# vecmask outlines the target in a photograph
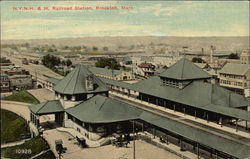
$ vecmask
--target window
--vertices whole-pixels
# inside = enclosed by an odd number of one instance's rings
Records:
[[[69,100],[71,100],[72,96],[70,95],[66,95],[66,99]]]

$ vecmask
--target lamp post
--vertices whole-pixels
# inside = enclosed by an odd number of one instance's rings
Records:
[[[135,159],[135,122],[133,120],[133,159]]]

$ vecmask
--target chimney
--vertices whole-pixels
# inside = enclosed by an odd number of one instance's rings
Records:
[[[211,45],[210,59],[210,63],[213,64],[213,58],[215,47],[216,46]]]

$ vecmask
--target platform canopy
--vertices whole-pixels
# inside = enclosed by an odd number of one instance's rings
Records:
[[[61,80],[55,85],[54,89],[57,93],[73,95],[73,94],[92,93],[99,92],[103,92],[108,91],[108,89],[106,85],[91,72],[90,72],[86,66],[81,65],[77,65],[75,69],[71,71],[68,75]],[[92,76],[93,78],[93,80],[94,90],[91,91],[87,90],[86,85],[86,81],[88,76]]]
[[[102,77],[99,77],[99,79],[100,79],[105,83],[109,85],[118,86],[122,88],[125,88],[131,90],[129,89],[133,90],[133,85],[122,81],[115,80]]]
[[[36,104],[29,106],[30,111],[35,114],[37,115],[41,115],[52,114],[60,112],[64,112],[64,109],[61,104],[60,101],[56,100],[52,100],[54,101],[48,101],[44,103],[38,104]]]
[[[166,71],[162,72],[159,76],[168,78],[172,79],[181,80],[185,80],[200,79],[204,79],[211,78],[211,75],[201,69],[196,65],[187,59],[185,58],[183,58],[177,62],[173,65],[169,67]]]
[[[56,84],[60,82],[60,79],[55,78],[51,77],[52,78],[48,78],[47,81],[53,84]]]
[[[194,81],[182,89],[176,87],[168,86],[164,86],[161,84],[161,80],[159,76],[154,76],[133,84],[133,89],[141,93],[153,96],[156,98],[160,98],[186,105],[205,110],[217,113],[222,114],[244,120],[250,121],[250,112],[243,110],[236,108],[241,107],[248,106],[250,102],[249,98],[243,96],[230,91],[226,89],[213,84],[199,81]]]
[[[127,104],[123,102],[103,96],[99,95],[97,95],[83,102],[82,102],[74,107],[66,109],[66,112],[83,122],[92,123],[107,123],[112,122],[125,121],[135,119],[137,119],[139,115],[140,115],[142,111]]]
[[[245,143],[241,143],[243,142],[232,138],[230,139],[215,135],[205,131],[191,127],[179,122],[150,113],[146,112],[144,112],[140,115],[140,119],[159,127],[165,129],[169,131],[177,134],[191,140],[210,147],[228,154],[234,156],[238,158],[245,158],[249,157],[250,143],[248,139],[245,139]]]

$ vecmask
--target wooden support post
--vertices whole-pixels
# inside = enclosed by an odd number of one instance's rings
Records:
[[[144,132],[144,124],[142,122],[142,132]]]
[[[207,123],[209,123],[209,119],[208,112],[206,115]]]
[[[40,124],[40,120],[38,116],[37,122],[37,126],[39,129]]]
[[[197,113],[195,109],[195,119],[197,119]]]
[[[155,128],[153,128],[153,133],[154,137],[152,138],[155,138]]]
[[[168,135],[166,135],[166,139],[167,143],[166,141],[167,145],[169,144],[168,138]]]
[[[33,120],[33,122],[36,126],[36,117],[32,112]]]
[[[245,130],[248,130],[248,123],[246,119],[246,126]]]
[[[185,106],[183,109],[184,117],[185,115]]]
[[[133,120],[133,159],[135,159],[135,122]]]
[[[235,124],[236,124],[235,127],[237,133],[238,130],[238,120],[237,118]]]
[[[30,121],[33,122],[33,115],[30,111]]]
[[[182,148],[182,139],[180,137],[180,151],[184,150]]]
[[[174,109],[174,113],[175,111],[175,104],[173,105]]]
[[[164,99],[163,103],[164,101],[164,106],[166,110],[166,101]]]
[[[220,121],[221,119],[221,128],[223,125],[223,117],[221,117]]]
[[[36,127],[36,116],[33,116],[33,122],[35,125]]]
[[[199,159],[199,143],[197,143],[197,153],[196,151],[197,155],[197,158]]]

